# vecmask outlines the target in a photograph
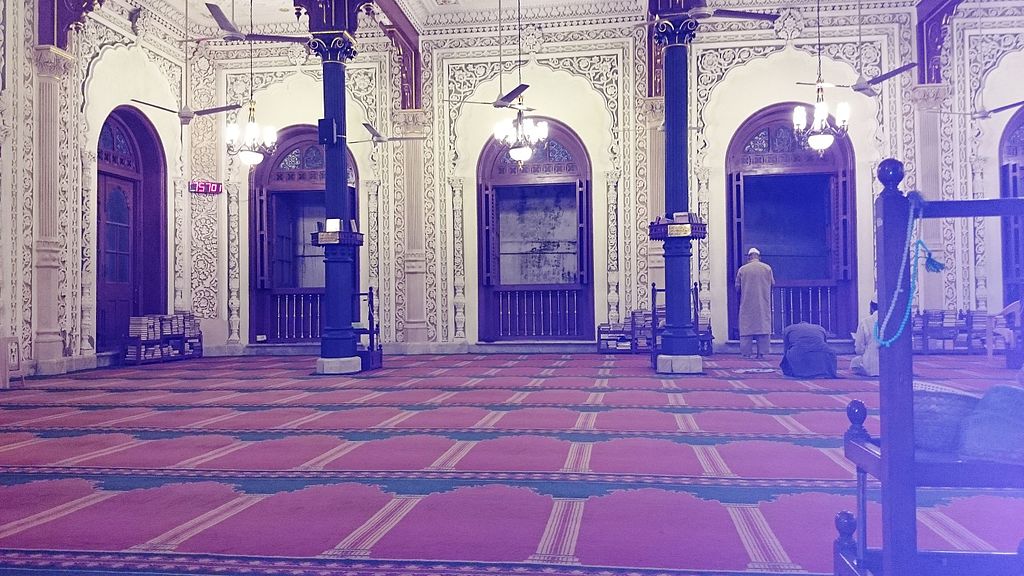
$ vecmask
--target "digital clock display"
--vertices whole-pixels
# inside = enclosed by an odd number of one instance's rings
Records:
[[[223,191],[223,183],[209,181],[198,179],[194,179],[189,181],[189,192],[199,194],[221,194]]]

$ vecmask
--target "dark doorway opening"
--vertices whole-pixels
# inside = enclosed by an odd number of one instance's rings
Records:
[[[1016,112],[1005,129],[1000,148],[1000,181],[1001,198],[1024,198],[1024,108]],[[1002,218],[1003,286],[1003,307],[1024,297],[1024,218],[1017,216]]]
[[[764,260],[771,260],[776,281],[822,280],[830,278],[831,215],[830,198],[831,174],[778,174],[774,175],[753,175],[745,178],[745,220],[744,233],[746,244],[758,247]]]

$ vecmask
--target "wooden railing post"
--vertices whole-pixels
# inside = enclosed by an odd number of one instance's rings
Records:
[[[882,537],[883,542],[882,573],[916,575],[917,556],[915,464],[911,331],[909,325],[892,344],[880,348],[880,409],[882,450],[881,469]],[[896,159],[885,159],[878,166],[878,179],[885,187],[875,203],[877,284],[878,288],[879,322],[883,322],[888,310],[892,310],[891,318],[880,338],[889,338],[899,329],[911,296],[908,238],[911,203],[898,187],[904,176],[903,164]]]

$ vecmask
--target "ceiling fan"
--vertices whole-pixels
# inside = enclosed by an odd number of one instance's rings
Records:
[[[276,35],[245,33],[241,32],[237,25],[225,15],[221,8],[217,4],[209,3],[205,4],[211,15],[214,19],[222,32],[221,36],[194,39],[197,41],[215,40],[228,41],[252,41],[285,42],[307,43],[310,39],[309,37]]]
[[[503,74],[504,70],[502,46],[502,21],[501,17],[502,9],[501,0],[498,0],[498,38],[499,60],[499,97],[493,102],[466,100],[444,100],[448,102],[489,105],[495,108],[509,108],[524,112],[530,112],[536,109],[524,105],[522,101],[522,95],[530,86],[522,83],[521,72],[521,10],[519,14],[520,21],[519,28],[520,39],[519,43],[520,57],[519,84],[506,94],[503,89]]]
[[[707,6],[706,0],[693,0],[690,4],[690,8],[682,13],[693,20],[701,20],[713,17],[718,18],[773,21],[779,18],[777,14],[713,8]]]
[[[351,141],[347,142],[350,144],[365,143],[371,143],[374,145],[398,141],[424,140],[426,137],[418,136],[387,137],[380,133],[374,126],[369,123],[364,122],[363,125],[369,133],[371,137],[368,139]]]
[[[858,77],[854,83],[850,88],[857,92],[865,95],[871,97],[877,96],[879,94],[873,87],[891,78],[912,70],[917,66],[916,62],[911,62],[870,79],[865,78],[863,72],[863,52],[862,31],[861,2],[858,0],[857,7],[858,37]]]
[[[978,120],[982,120],[987,119],[993,115],[1019,107],[1024,106],[1024,100],[1004,105],[988,110],[982,108],[972,112],[966,112],[942,110],[929,110],[928,112],[941,114],[945,114],[969,116],[973,119]]]
[[[241,108],[242,104],[233,104],[196,110],[191,109],[188,103],[188,98],[190,86],[188,81],[189,65],[189,50],[186,46],[184,57],[182,94],[182,106],[179,110],[175,110],[156,104],[136,99],[131,99],[131,101],[164,111],[177,115],[182,126],[188,126],[195,117],[215,114],[235,110]],[[188,42],[188,3],[186,0],[185,7],[185,30],[186,42]]]

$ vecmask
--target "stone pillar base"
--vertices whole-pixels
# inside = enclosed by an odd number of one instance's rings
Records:
[[[357,356],[352,357],[340,358],[317,358],[315,374],[353,374],[361,371],[361,359]]]
[[[698,355],[658,355],[657,359],[656,372],[662,374],[699,374],[703,373],[703,358]]]

